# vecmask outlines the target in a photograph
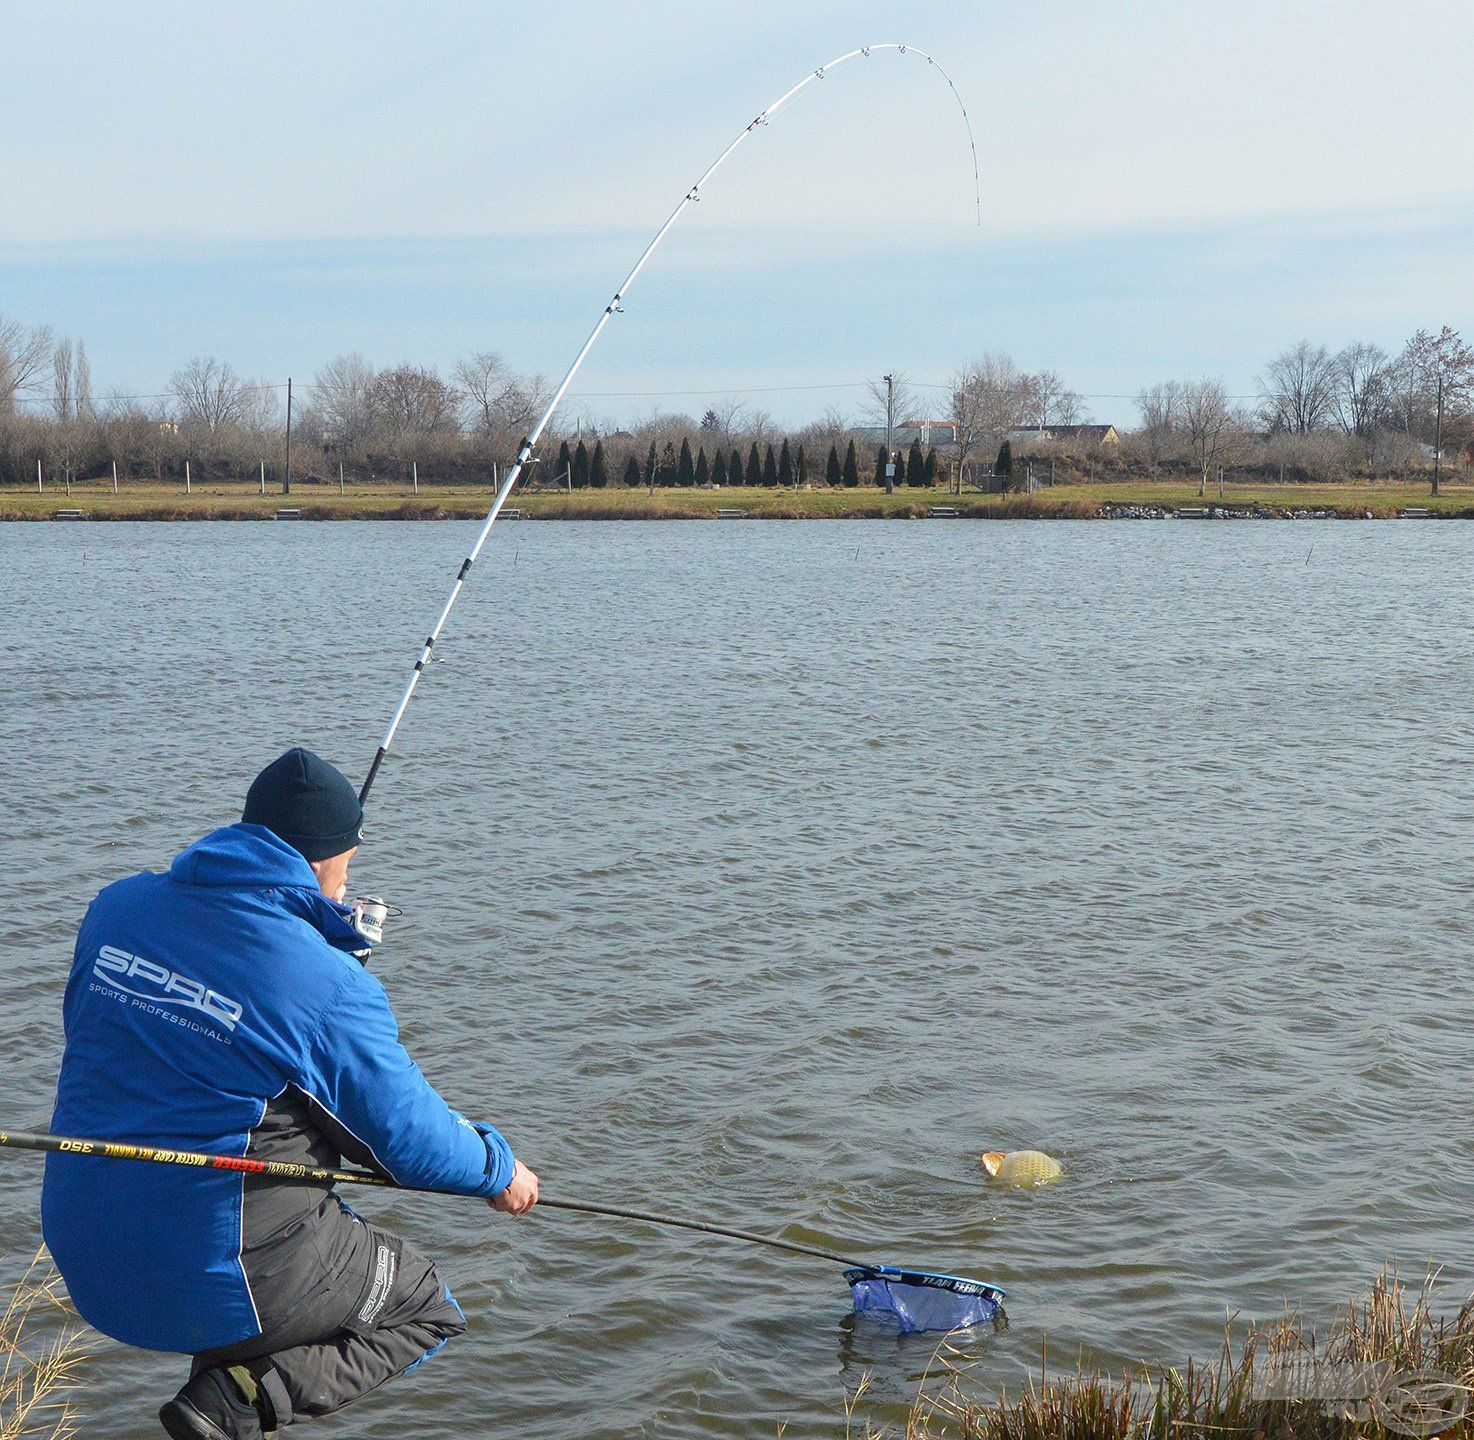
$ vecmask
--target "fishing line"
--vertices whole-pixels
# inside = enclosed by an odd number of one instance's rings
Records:
[[[425,640],[362,785],[359,798],[365,803],[434,649],[470,571],[480,553],[506,501],[532,457],[532,453],[582,365],[612,317],[623,312],[623,303],[632,285],[673,226],[688,207],[700,201],[702,188],[727,159],[753,134],[802,91],[844,63],[885,50],[918,56],[939,73],[951,91],[965,122],[972,161],[977,224],[981,227],[981,198],[977,148],[967,109],[951,77],[931,55],[904,44],[888,43],[859,47],[815,69],[760,112],[727,146],[691,186],[640,255],[632,269],[614,293],[556,389],[531,433],[527,436],[498,491],[489,512],[452,585],[447,598]]]

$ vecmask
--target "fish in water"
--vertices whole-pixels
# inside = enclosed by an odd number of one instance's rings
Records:
[[[1062,1173],[1062,1167],[1059,1162],[1044,1152],[1036,1150],[1023,1150],[1005,1153],[993,1151],[984,1153],[981,1158],[982,1165],[989,1178],[997,1182],[1018,1187],[1030,1187],[1049,1183],[1059,1178]]]

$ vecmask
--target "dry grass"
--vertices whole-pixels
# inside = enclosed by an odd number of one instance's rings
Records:
[[[75,1385],[87,1353],[83,1346],[83,1332],[68,1304],[61,1281],[44,1250],[38,1253],[11,1291],[0,1318],[0,1440],[68,1440],[77,1433],[78,1424],[67,1394]]]
[[[890,496],[874,486],[800,491],[737,487],[719,490],[611,488],[600,490],[518,492],[509,503],[528,519],[596,519],[619,520],[714,519],[719,509],[736,510],[749,519],[924,519],[932,506],[955,508],[963,519],[1092,518],[1111,506],[1136,506],[1172,509],[1219,501],[1216,486],[1200,499],[1195,481],[1166,480],[1063,484],[1031,494],[952,494],[943,488],[900,489]],[[57,490],[0,489],[0,520],[49,519],[60,509],[76,508],[93,520],[271,520],[279,508],[298,508],[304,520],[365,519],[481,519],[495,494],[489,485],[423,484],[417,497],[400,485],[356,485],[340,496],[336,486],[300,481],[288,497],[275,492],[262,496],[248,483],[201,484],[187,497],[179,486],[134,481],[123,486],[117,497],[102,483],[74,486],[70,497]],[[1428,496],[1426,483],[1296,484],[1230,483],[1221,498],[1231,504],[1260,507],[1275,515],[1333,509],[1346,516],[1394,517],[1403,507],[1418,506],[1443,515],[1474,515],[1474,489],[1450,484],[1439,498]]]
[[[1474,1440],[1474,1301],[1467,1302],[1453,1318],[1435,1318],[1430,1305],[1432,1277],[1411,1293],[1394,1277],[1383,1275],[1366,1299],[1348,1307],[1320,1337],[1294,1317],[1249,1327],[1236,1338],[1230,1325],[1220,1353],[1209,1362],[1189,1361],[1183,1368],[1145,1368],[1116,1376],[1087,1372],[1051,1377],[1046,1368],[1017,1394],[982,1395],[969,1379],[970,1363],[948,1344],[940,1348],[898,1440],[1196,1440],[1394,1440],[1443,1434],[1458,1440]],[[853,1403],[847,1412],[845,1434],[879,1440],[883,1432],[856,1429]]]

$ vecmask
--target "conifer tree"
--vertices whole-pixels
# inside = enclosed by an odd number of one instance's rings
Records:
[[[698,488],[706,487],[711,483],[710,468],[703,445],[698,450],[695,469],[695,481]]]
[[[742,461],[738,450],[734,447],[731,451],[728,464],[728,483],[735,486],[744,484],[744,471]]]
[[[566,440],[560,446],[554,479],[560,487],[565,486],[568,482],[568,478],[572,464],[572,452]]]
[[[807,461],[803,445],[801,442],[796,446],[794,465],[796,484],[807,490],[809,483]]]
[[[727,484],[727,458],[719,446],[712,467],[711,476],[712,483],[721,488]]]
[[[691,488],[695,482],[695,474],[693,458],[688,439],[683,437],[679,452],[675,484],[682,488]]]
[[[584,441],[580,438],[573,456],[571,470],[571,483],[574,488],[586,488],[589,480],[589,454]]]
[[[907,482],[907,462],[905,454],[898,450],[895,456],[895,471],[893,482],[895,486],[904,486]]]
[[[788,440],[785,436],[782,442],[778,460],[777,481],[780,486],[787,488],[792,486],[794,481],[792,456]]]
[[[653,438],[649,446],[645,469],[644,483],[649,487],[653,487],[659,480],[656,444]]]
[[[999,478],[1001,491],[1006,494],[1010,490],[1013,470],[1013,464],[1011,442],[1005,439],[1000,446],[995,464],[995,473]]]
[[[848,488],[857,487],[859,483],[858,462],[855,444],[852,439],[848,445],[843,465],[842,477],[844,486]]]
[[[668,440],[662,448],[659,469],[659,483],[669,488],[677,483],[679,472],[679,463],[676,450],[672,442]],[[689,447],[686,452],[689,459]]]
[[[918,440],[913,440],[909,449],[907,457],[907,483],[913,487],[921,487],[926,483],[925,468],[925,458]]]
[[[835,445],[831,444],[826,463],[826,484],[832,487],[839,487],[842,482],[841,466]]]
[[[778,483],[778,469],[773,447],[770,442],[766,448],[761,483],[768,487],[776,487]]]
[[[887,453],[884,444],[877,446],[875,465],[874,484],[879,488],[884,488],[886,481],[886,475]]]
[[[745,483],[749,486],[759,486],[762,482],[762,463],[757,444],[755,440],[751,445],[747,461]]]
[[[589,484],[591,488],[603,489],[608,486],[607,463],[601,439],[596,444],[590,464],[589,477]]]
[[[639,488],[642,483],[641,465],[634,455],[629,455],[625,469],[623,479],[623,485],[630,489]]]
[[[925,464],[925,482],[928,487],[936,484],[938,469],[938,455],[934,446],[928,448]]]

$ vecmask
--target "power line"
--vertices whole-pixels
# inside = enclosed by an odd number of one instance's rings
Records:
[[[578,399],[648,399],[724,397],[728,396],[853,390],[867,388],[878,382],[868,379],[850,381],[758,387],[719,386],[696,389],[673,389],[626,391],[584,391],[577,394]],[[168,400],[179,398],[175,391],[137,394],[106,394],[93,400],[94,405],[131,401]],[[1082,399],[1136,401],[1139,393],[1072,392]],[[245,384],[239,388],[249,392],[286,391],[288,382],[261,382]],[[930,382],[910,380],[905,382],[910,388],[949,391],[955,388],[950,382]],[[54,403],[51,397],[14,395],[12,403],[49,406]],[[1247,401],[1263,398],[1257,393],[1227,395],[1228,400]],[[300,387],[314,394],[323,388],[315,385]]]
[[[689,390],[625,391],[607,391],[603,392],[583,391],[577,392],[579,398],[642,398],[699,397],[743,394],[786,393],[804,391],[838,390],[860,388],[873,383],[867,380],[818,384],[756,387],[719,387]]]
[[[95,406],[124,401],[165,400],[179,398],[175,391],[144,394],[120,394],[108,393],[98,397],[91,397],[91,403]],[[287,389],[287,382],[262,382],[242,384],[240,390],[256,392],[272,390],[283,391]],[[16,394],[12,398],[13,403],[49,406],[55,402],[52,397],[33,395],[28,396]]]

